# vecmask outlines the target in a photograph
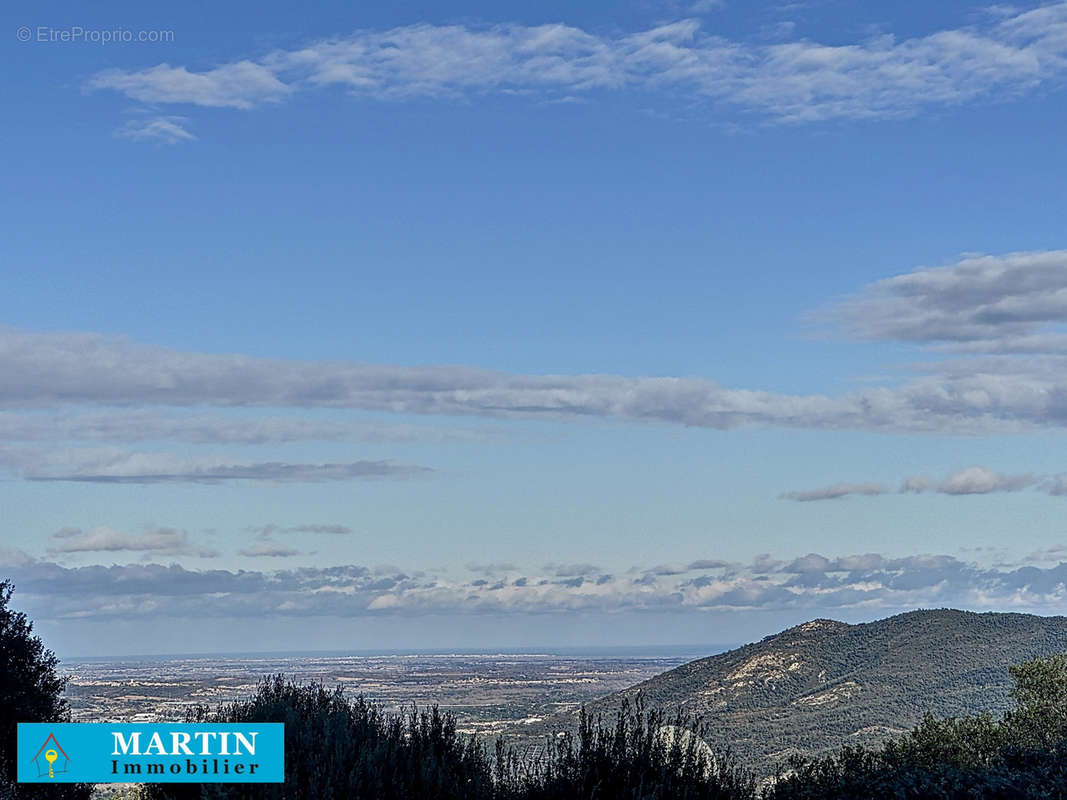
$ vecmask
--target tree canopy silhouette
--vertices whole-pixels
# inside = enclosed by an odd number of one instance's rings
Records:
[[[59,784],[52,786],[17,784],[16,740],[17,722],[61,722],[69,720],[69,708],[62,694],[66,682],[56,671],[58,659],[33,632],[33,626],[27,615],[8,607],[14,589],[9,580],[0,581],[0,800],[20,798],[49,798],[78,800],[90,797],[91,787],[78,784]]]

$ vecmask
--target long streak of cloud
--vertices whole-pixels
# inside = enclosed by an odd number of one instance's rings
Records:
[[[218,551],[209,547],[198,545],[191,540],[187,532],[171,528],[158,528],[133,534],[126,534],[107,527],[98,527],[87,531],[77,528],[64,528],[54,534],[48,552],[54,555],[59,554],[110,553],[133,552],[157,557],[163,555],[185,555],[207,558],[218,556]]]
[[[1056,3],[1012,14],[982,25],[940,31],[907,39],[886,35],[836,46],[800,39],[773,44],[752,44],[705,33],[697,19],[687,19],[623,35],[603,35],[564,24],[471,26],[418,24],[385,31],[365,30],[198,71],[165,63],[140,70],[110,69],[91,77],[90,90],[113,90],[144,103],[247,109],[317,88],[336,85],[357,96],[392,100],[413,97],[443,98],[507,92],[566,99],[599,91],[654,91],[708,99],[789,122],[907,116],[924,107],[954,105],[986,97],[1015,95],[1061,78],[1067,70],[1067,3]]]
[[[932,492],[948,495],[981,495],[1006,492],[1014,492],[1036,486],[1050,494],[1057,494],[1058,481],[1055,477],[1043,479],[1032,474],[1003,474],[982,466],[971,466],[953,472],[942,479],[935,479],[920,475],[908,476],[901,481],[899,492],[909,494]],[[779,498],[802,502],[822,501],[857,495],[871,496],[889,494],[890,490],[882,484],[845,482],[808,490],[784,492]]]
[[[1058,328],[1067,322],[1067,250],[968,257],[948,267],[926,268],[875,283],[829,312],[848,334],[867,339],[899,339],[919,344],[963,346],[979,353],[915,365],[915,375],[893,386],[863,389],[842,395],[798,395],[723,386],[710,379],[690,377],[631,377],[616,375],[523,375],[462,366],[405,366],[287,360],[179,351],[91,333],[42,333],[0,328],[0,406],[23,411],[0,413],[0,438],[42,439],[54,423],[57,435],[132,439],[156,436],[186,440],[252,442],[359,436],[354,429],[334,423],[281,419],[249,420],[199,416],[161,416],[146,407],[289,408],[357,409],[395,413],[573,420],[608,418],[722,429],[750,426],[893,432],[988,434],[1063,428],[1067,422],[1067,356],[1060,352],[1067,338]],[[365,437],[397,441],[424,433],[370,427]],[[124,411],[68,416],[57,412],[78,406],[112,406]]]
[[[366,460],[337,463],[308,463],[227,461],[216,458],[186,458],[158,452],[133,452],[111,447],[96,448],[70,448],[58,450],[0,449],[0,465],[19,474],[23,479],[38,482],[62,482],[112,484],[151,484],[184,483],[215,484],[229,482],[301,483],[366,479],[411,477],[432,472],[431,468],[382,460]]]
[[[298,361],[178,351],[91,333],[37,333],[0,328],[0,407],[36,409],[83,405],[118,406],[348,408],[397,413],[574,420],[608,418],[722,429],[752,426],[831,430],[956,433],[1005,433],[1046,428],[1062,428],[1067,421],[1067,359],[1050,356],[1039,359],[1008,357],[969,359],[965,366],[948,362],[930,366],[932,373],[893,387],[866,389],[838,396],[789,394],[724,387],[710,379],[673,377],[628,377],[613,375],[521,375],[460,366],[379,366],[345,362]]]
[[[802,502],[809,502],[841,498],[854,495],[868,496],[879,495],[888,493],[889,489],[879,484],[867,483],[837,483],[832,485],[809,490],[791,491],[783,493],[779,498]]]

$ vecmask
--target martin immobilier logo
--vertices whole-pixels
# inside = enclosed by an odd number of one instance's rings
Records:
[[[58,742],[54,734],[50,732],[41,746],[31,760],[37,771],[38,777],[44,778],[46,774],[49,779],[55,779],[57,773],[65,773],[70,765],[70,758]]]
[[[43,783],[153,783],[176,782],[213,783],[279,783],[284,781],[284,725],[275,723],[18,723],[18,782]]]

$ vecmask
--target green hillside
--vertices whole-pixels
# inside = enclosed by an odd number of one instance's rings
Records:
[[[857,626],[820,618],[726,653],[694,661],[590,705],[590,711],[612,716],[623,698],[641,695],[648,706],[702,714],[713,723],[709,743],[714,748],[728,747],[756,770],[767,772],[791,754],[814,755],[848,744],[870,744],[916,725],[926,711],[938,717],[1004,711],[1010,706],[1008,667],[1027,659],[1067,650],[1067,618],[1013,614],[933,610],[912,612]],[[549,719],[551,728],[571,724],[563,715]]]

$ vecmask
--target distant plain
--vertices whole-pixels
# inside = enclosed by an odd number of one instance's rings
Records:
[[[362,694],[392,711],[435,704],[454,713],[463,732],[492,734],[527,720],[534,721],[624,689],[691,660],[724,651],[728,645],[643,648],[530,649],[525,652],[285,653],[124,657],[64,660],[61,671],[69,678],[67,694],[76,721],[181,721],[188,709],[199,704],[212,706],[250,696],[261,678],[280,673],[299,682],[320,682],[328,687],[341,686],[352,696]]]

